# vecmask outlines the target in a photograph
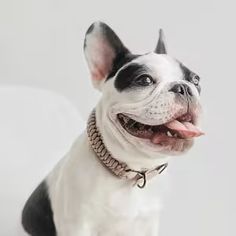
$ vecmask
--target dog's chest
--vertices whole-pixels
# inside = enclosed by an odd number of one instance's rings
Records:
[[[103,188],[104,192],[101,192],[102,189],[98,189],[93,192],[93,196],[90,196],[84,204],[82,212],[84,212],[87,216],[87,218],[93,228],[93,232],[100,232],[101,235],[105,235],[109,236],[116,235],[130,235],[135,233],[135,235],[146,235],[146,231],[150,232],[150,230],[153,230],[153,223],[155,220],[154,229],[157,225],[159,205],[158,199],[157,198],[154,204],[154,200],[146,196],[140,195],[136,192],[130,192],[125,188],[109,193]]]
[[[159,196],[156,186],[154,182],[149,183],[144,189],[140,189],[125,180],[123,181],[115,177],[111,177],[111,174],[105,169],[101,165],[88,150],[82,149],[80,152],[80,158],[75,158],[75,153],[71,152],[68,157],[64,159],[52,173],[48,179],[50,190],[50,195],[56,227],[58,231],[58,236],[83,235],[87,236],[98,235],[108,236],[119,235],[130,235],[134,233],[137,235],[152,235],[152,231],[156,232],[158,218],[157,218],[160,207]],[[91,232],[97,232],[93,235]],[[73,232],[79,232],[76,234]]]
[[[158,199],[149,198],[141,194],[133,193],[129,193],[124,189],[116,192],[110,193],[104,187],[97,185],[98,186],[82,193],[76,194],[74,191],[66,190],[67,194],[57,200],[57,204],[54,209],[57,228],[62,226],[61,230],[62,234],[57,236],[62,236],[66,235],[70,236],[70,232],[78,232],[78,235],[86,235],[90,236],[94,235],[111,236],[119,235],[126,236],[133,234],[142,236],[146,235],[151,236],[153,232],[157,232],[158,222],[159,203]]]

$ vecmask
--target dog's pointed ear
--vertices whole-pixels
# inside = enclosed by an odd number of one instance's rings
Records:
[[[94,22],[89,28],[86,33],[84,44],[84,51],[87,62],[91,73],[93,85],[97,88],[100,89],[105,80],[112,70],[114,65],[114,61],[119,57],[120,58],[126,55],[129,51],[123,44],[119,38],[109,26],[104,23],[100,22]]]
[[[165,44],[165,38],[164,33],[162,29],[160,29],[159,32],[159,38],[155,51],[155,53],[160,54],[167,54],[167,52]]]

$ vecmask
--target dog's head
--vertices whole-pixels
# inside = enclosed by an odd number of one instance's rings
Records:
[[[148,162],[169,155],[181,154],[187,150],[192,146],[194,137],[201,135],[202,133],[197,127],[200,109],[199,97],[200,93],[199,76],[190,70],[180,62],[167,54],[162,30],[161,29],[158,42],[154,52],[138,55],[132,54],[124,45],[112,29],[105,24],[100,22],[96,22],[90,26],[86,34],[84,48],[85,54],[91,74],[93,83],[95,87],[102,91],[102,97],[96,108],[97,122],[105,144],[114,157],[123,161],[133,163]]]

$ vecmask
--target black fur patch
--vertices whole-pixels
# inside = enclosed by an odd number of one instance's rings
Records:
[[[129,53],[124,54],[120,53],[121,54],[117,54],[117,55],[114,61],[113,60],[113,65],[112,70],[107,77],[106,81],[107,79],[108,81],[108,79],[113,77],[121,67],[122,67],[126,64],[130,62],[140,56],[141,55],[136,55]]]
[[[186,67],[182,64],[180,62],[180,67],[182,71],[184,76],[184,80],[190,81],[191,79],[191,74],[192,72]]]
[[[22,224],[26,232],[30,234],[32,236],[56,236],[56,231],[55,226],[53,220],[53,212],[52,212],[50,200],[48,194],[47,185],[45,181],[41,183],[31,195],[29,199],[27,201],[24,207],[22,214]]]
[[[120,92],[126,89],[129,89],[136,86],[138,86],[134,84],[134,79],[138,77],[137,76],[148,72],[147,68],[143,65],[140,65],[136,63],[131,63],[131,64],[124,68],[120,70],[115,79],[115,88]]]
[[[162,29],[160,29],[159,34],[159,38],[155,51],[155,53],[160,54],[167,54],[167,52],[164,40],[163,39],[163,34],[164,34]]]
[[[190,70],[185,66],[181,63],[180,64],[180,68],[182,69],[183,75],[183,79],[188,81],[192,83],[193,83],[193,80],[194,76],[197,76],[195,73]],[[201,92],[201,88],[200,85],[195,85],[199,93]]]

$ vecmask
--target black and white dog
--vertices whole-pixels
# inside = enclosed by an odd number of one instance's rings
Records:
[[[166,54],[166,49],[161,29],[157,46],[154,52],[141,55],[132,54],[122,43],[116,34],[105,23],[97,22],[90,26],[85,37],[84,49],[94,86],[102,92],[102,97],[88,119],[87,131],[82,134],[74,144],[71,149],[33,193],[27,202],[23,210],[22,221],[25,231],[34,236],[146,236],[158,236],[158,214],[160,207],[158,188],[161,177],[160,173],[165,169],[170,156],[184,153],[192,146],[194,138],[203,134],[197,126],[201,109],[199,99],[200,92],[199,77],[180,62]]]

